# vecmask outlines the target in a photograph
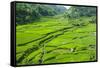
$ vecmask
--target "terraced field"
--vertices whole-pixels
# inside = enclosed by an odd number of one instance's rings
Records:
[[[82,18],[81,22],[86,23],[84,25],[78,24],[76,25],[71,23],[72,21],[72,20],[68,20],[64,19],[65,18],[49,17],[43,17],[38,21],[34,21],[33,23],[22,25],[17,25],[16,28],[16,61],[18,65],[33,64],[41,64],[58,63],[74,62],[87,61],[95,61],[96,59],[96,25],[95,23],[91,23],[90,24],[88,16],[87,18]],[[73,21],[77,23],[80,22],[78,19],[77,20],[73,20]]]

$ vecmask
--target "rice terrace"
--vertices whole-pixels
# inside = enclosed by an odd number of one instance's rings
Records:
[[[54,5],[38,4],[30,3],[32,4],[24,3],[16,3],[16,59],[17,65],[21,65],[40,64],[46,64],[59,63],[76,62],[91,61],[95,61],[96,59],[96,20],[96,7],[84,6],[72,6]]]

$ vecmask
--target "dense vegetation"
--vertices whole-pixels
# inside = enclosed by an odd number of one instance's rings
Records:
[[[16,11],[16,20],[17,24],[23,24],[30,23],[35,20],[40,18],[42,16],[53,16],[57,14],[62,13],[67,9],[63,7],[58,5],[46,5],[34,4],[36,5],[32,4],[18,3],[17,2]]]
[[[95,8],[91,7],[78,7],[74,6],[72,7],[67,11],[66,11],[65,15],[67,15],[67,17],[72,18],[77,18],[85,16],[89,17],[97,15],[96,14],[96,8],[94,7]]]
[[[96,7],[82,7],[72,6],[68,9],[65,8],[65,7],[57,5],[46,5],[34,4],[18,3],[16,6],[16,21],[17,19],[16,25],[17,23],[16,30],[16,61],[18,65],[42,64],[59,63],[73,62],[90,61],[95,61],[96,59]]]

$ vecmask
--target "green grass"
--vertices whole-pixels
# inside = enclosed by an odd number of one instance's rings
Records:
[[[18,65],[35,64],[40,64],[57,63],[73,62],[90,61],[95,61],[96,59],[96,28],[96,24],[94,23],[89,23],[88,20],[89,19],[88,17],[84,18],[81,18],[81,21],[86,24],[85,26],[79,25],[81,26],[74,26],[72,25],[72,21],[79,23],[80,22],[77,18],[77,20],[69,20],[61,18],[53,17],[44,17],[37,21],[33,22],[33,23],[22,25],[18,25],[16,28],[16,45],[17,43],[16,50],[16,60]]]

